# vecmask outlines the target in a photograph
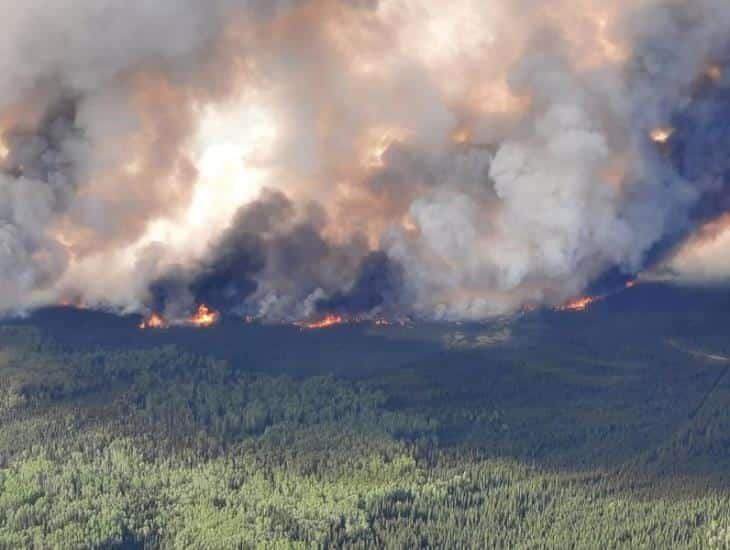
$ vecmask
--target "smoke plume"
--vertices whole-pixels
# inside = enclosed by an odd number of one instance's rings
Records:
[[[332,313],[355,316],[402,315],[445,320],[480,319],[532,306],[561,304],[612,273],[628,279],[651,269],[691,277],[725,272],[703,248],[730,240],[715,237],[730,207],[730,131],[725,121],[730,111],[730,8],[724,0],[553,0],[541,3],[505,0],[335,0],[163,0],[122,4],[108,0],[63,0],[54,4],[30,0],[5,6],[6,31],[0,39],[0,277],[0,310],[8,315],[46,304],[76,303],[119,311],[160,311],[174,320],[204,303],[220,311],[275,320],[297,320]]]

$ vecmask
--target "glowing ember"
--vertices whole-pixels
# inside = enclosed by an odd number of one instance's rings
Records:
[[[219,319],[219,313],[210,309],[205,304],[201,304],[195,314],[189,320],[189,324],[198,327],[208,327],[217,323]]]
[[[145,320],[139,325],[139,329],[163,329],[168,328],[169,325],[166,319],[157,313],[153,313]]]
[[[595,301],[594,297],[585,296],[569,302],[560,308],[557,308],[561,311],[579,312],[587,310],[589,306],[593,304]]]
[[[673,128],[667,127],[661,127],[655,129],[651,131],[650,136],[651,140],[656,143],[663,144],[668,142],[673,135],[675,131]]]
[[[299,323],[299,327],[306,329],[321,329],[328,328],[342,324],[347,321],[341,316],[331,314],[319,320],[310,322]]]

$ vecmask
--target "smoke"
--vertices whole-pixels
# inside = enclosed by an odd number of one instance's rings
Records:
[[[259,198],[241,208],[230,226],[212,246],[212,251],[200,263],[187,267],[174,267],[172,273],[154,282],[152,288],[153,308],[171,318],[178,318],[198,302],[218,308],[267,319],[288,319],[293,321],[314,315],[321,311],[336,311],[353,315],[365,314],[392,304],[399,293],[397,269],[383,252],[370,252],[364,238],[356,236],[346,242],[334,244],[325,240],[321,234],[327,223],[325,211],[314,202],[301,206],[293,203],[279,191],[265,189]]]
[[[446,7],[434,0],[219,0],[120,4],[104,0],[65,0],[52,8],[35,0],[6,6],[7,31],[0,39],[0,195],[0,310],[10,313],[64,301],[125,311],[156,310],[176,319],[203,302],[218,310],[272,320],[295,320],[334,312],[347,315],[408,315],[441,319],[478,319],[540,304],[559,305],[613,272],[627,278],[656,267],[679,274],[680,256],[706,242],[706,227],[728,211],[728,129],[723,122],[730,107],[730,8],[721,0],[650,0],[642,1],[554,0],[550,2],[455,0]],[[693,254],[691,263],[707,264],[704,254]]]

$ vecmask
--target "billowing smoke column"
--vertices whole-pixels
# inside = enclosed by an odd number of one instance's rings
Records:
[[[300,320],[324,315],[375,316],[407,315],[436,319],[479,319],[533,305],[559,305],[609,275],[627,278],[655,268],[678,275],[707,256],[696,251],[726,225],[729,134],[724,120],[730,111],[730,6],[723,0],[556,0],[540,3],[500,0],[326,0],[186,0],[121,3],[108,0],[67,0],[54,4],[33,0],[5,5],[5,32],[0,39],[0,194],[0,311],[10,314],[53,303],[76,303],[122,311],[156,311],[171,319],[184,318],[204,303],[220,311],[274,320]]]
[[[155,281],[151,288],[154,309],[174,318],[178,318],[200,301],[217,309],[236,310],[249,316],[296,321],[326,311],[359,314],[386,307],[393,311],[400,289],[397,266],[382,252],[370,251],[364,239],[355,235],[350,241],[333,244],[328,242],[321,236],[327,224],[325,211],[313,202],[302,207],[293,203],[280,191],[264,190],[259,198],[241,208],[228,228],[218,240],[203,261],[193,267],[172,269],[172,274]]]

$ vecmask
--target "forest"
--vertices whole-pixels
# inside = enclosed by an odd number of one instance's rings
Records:
[[[478,325],[346,326],[318,331],[262,326],[229,320],[209,329],[182,328],[141,332],[134,320],[71,310],[55,310],[0,325],[0,548],[730,548],[730,378],[724,356],[730,349],[716,329],[725,309],[684,308],[682,316],[608,303],[583,314],[545,312]]]

